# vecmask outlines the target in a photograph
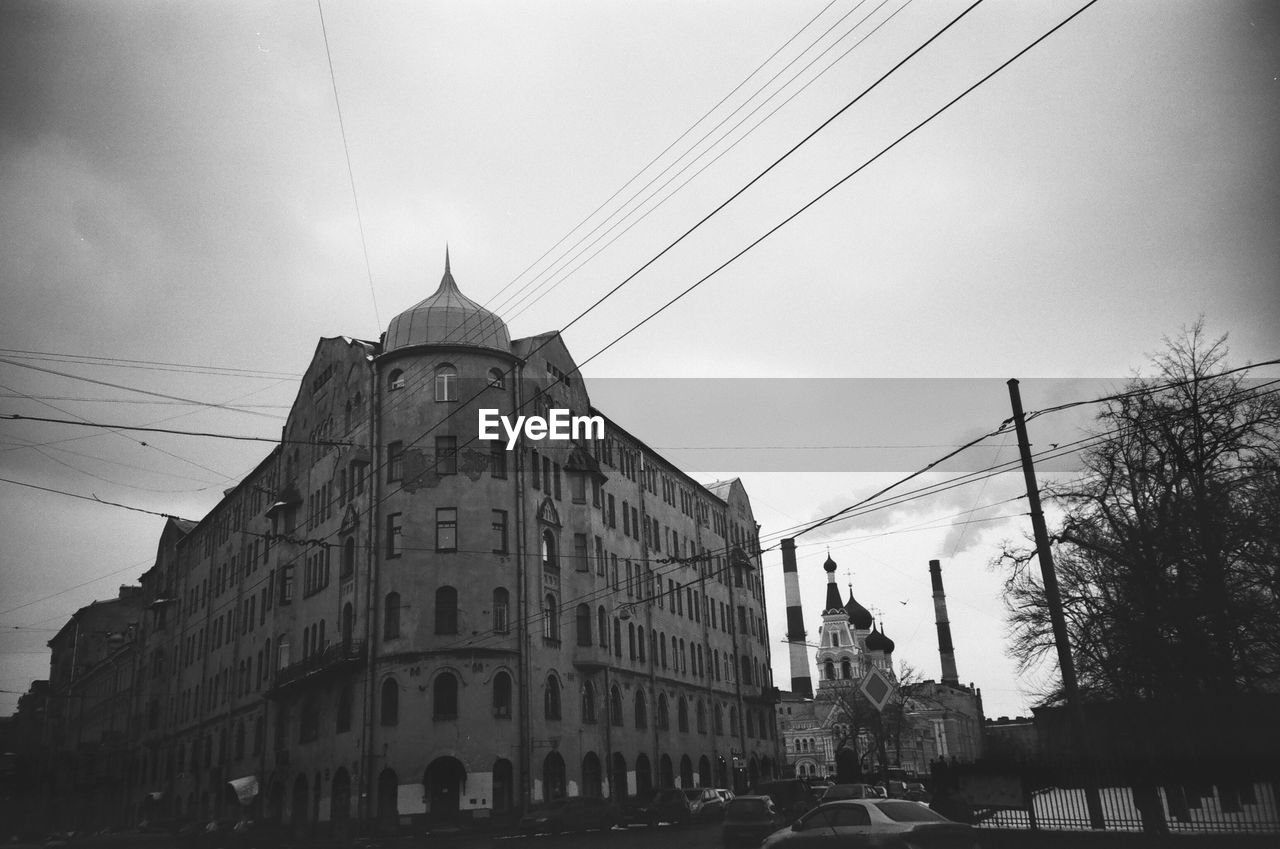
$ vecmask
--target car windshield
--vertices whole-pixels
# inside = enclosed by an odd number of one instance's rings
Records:
[[[735,819],[740,819],[769,816],[771,812],[769,804],[765,799],[755,799],[739,798],[730,802],[726,809],[726,816]]]
[[[949,822],[946,818],[931,809],[917,803],[905,801],[887,801],[876,803],[876,807],[889,818],[897,822]]]

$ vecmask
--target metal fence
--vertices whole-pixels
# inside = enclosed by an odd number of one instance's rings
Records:
[[[1098,791],[1106,830],[1137,832],[1144,830],[1144,807],[1148,827],[1171,833],[1280,833],[1280,784],[1269,781],[1231,785],[1211,784],[1195,787],[1180,785],[1139,788],[1137,797],[1132,786],[1101,786]],[[1018,809],[975,809],[976,825],[983,828],[1086,830],[1091,828],[1085,790],[1081,787],[1045,787],[1029,793],[1031,806]]]

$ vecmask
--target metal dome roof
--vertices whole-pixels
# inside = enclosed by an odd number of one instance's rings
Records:
[[[845,609],[848,615],[850,623],[858,630],[866,630],[872,628],[873,622],[872,613],[855,600],[850,587],[850,592],[848,600],[845,605]]]
[[[383,344],[384,352],[421,345],[451,345],[510,351],[510,337],[505,323],[496,315],[462,294],[451,274],[447,250],[444,274],[436,292],[416,305],[396,316],[389,325]]]

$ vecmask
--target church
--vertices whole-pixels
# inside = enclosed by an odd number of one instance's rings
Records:
[[[981,755],[983,721],[980,689],[960,684],[956,671],[939,561],[930,561],[943,670],[942,681],[900,681],[893,662],[894,642],[853,594],[852,585],[844,599],[836,582],[837,563],[828,555],[823,567],[828,581],[816,643],[810,645],[801,608],[794,539],[782,540],[792,691],[783,692],[778,710],[779,731],[786,757],[786,773],[797,777],[844,782],[878,782],[888,778],[909,779],[926,776],[937,759],[972,761]],[[816,693],[810,675],[810,650],[819,673]]]

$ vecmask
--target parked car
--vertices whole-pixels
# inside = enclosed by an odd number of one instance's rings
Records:
[[[653,825],[663,822],[680,824],[692,821],[694,816],[689,800],[683,791],[676,789],[665,789],[657,792],[647,803],[634,810],[633,820]]]
[[[902,797],[909,801],[928,803],[931,801],[931,794],[927,791],[922,783],[913,782],[911,783],[906,783]]]
[[[694,820],[718,820],[724,815],[724,802],[716,790],[709,788],[691,788],[683,791],[690,804],[691,815]]]
[[[616,806],[603,799],[587,797],[574,797],[555,800],[545,805],[533,809],[520,820],[519,828],[526,836],[541,832],[555,834],[569,831],[583,831],[594,828],[611,829],[622,821],[621,813]]]
[[[863,783],[851,783],[849,784],[837,784],[829,787],[820,801],[827,802],[854,799],[880,798],[871,785]]]
[[[818,805],[817,793],[805,781],[798,779],[781,779],[772,781],[761,782],[755,789],[756,795],[767,795],[772,799],[775,806],[788,821],[795,819]]]
[[[722,845],[728,849],[741,846],[758,847],[763,839],[785,825],[785,819],[777,809],[769,796],[753,795],[736,796],[726,807],[722,828]]]
[[[845,849],[859,847],[903,845],[908,846],[945,846],[949,849],[978,849],[977,833],[971,826],[951,821],[924,806],[910,801],[865,799],[827,803],[801,817],[789,828],[784,828],[768,836],[763,843],[763,849],[792,849],[826,847]]]
[[[717,788],[716,793],[720,795],[723,802],[726,806],[735,798],[735,794],[730,790],[721,788]]]

